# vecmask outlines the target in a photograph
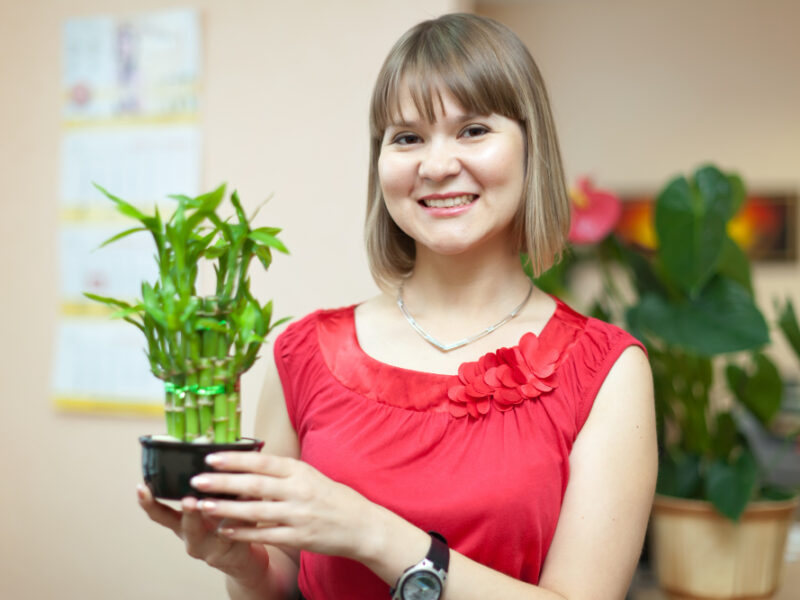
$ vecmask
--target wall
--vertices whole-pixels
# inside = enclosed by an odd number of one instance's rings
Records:
[[[673,176],[710,161],[726,169],[739,171],[751,189],[800,191],[800,43],[795,26],[800,20],[800,4],[792,0],[673,0],[666,2],[655,0],[532,0],[525,2],[478,2],[475,11],[497,19],[514,29],[530,49],[545,78],[553,106],[569,181],[588,173],[598,185],[622,191],[656,191]],[[774,297],[790,297],[800,307],[800,262],[786,264],[762,263],[755,266],[754,278],[759,305],[771,317]],[[797,365],[781,338],[776,337],[774,354],[785,372],[797,376]]]
[[[135,502],[135,488],[140,472],[137,435],[164,430],[160,420],[91,417],[55,413],[49,401],[49,375],[58,297],[56,242],[58,198],[58,144],[60,132],[60,29],[64,19],[81,15],[120,14],[177,6],[198,6],[204,17],[205,79],[203,117],[205,189],[225,181],[238,188],[246,204],[253,206],[272,192],[275,196],[259,218],[286,228],[283,238],[292,251],[291,258],[278,257],[269,275],[254,280],[257,294],[275,298],[277,314],[300,316],[317,307],[350,304],[375,293],[361,244],[368,150],[366,117],[371,84],[391,43],[412,24],[455,8],[453,0],[374,1],[370,0],[284,2],[247,0],[185,0],[179,3],[162,0],[30,0],[26,2],[0,0],[0,159],[4,210],[0,224],[2,271],[0,377],[6,413],[0,421],[0,472],[3,478],[0,517],[0,597],[9,599],[224,598],[222,577],[184,554],[181,543],[169,532],[149,523]],[[244,378],[245,418],[252,415],[261,376],[256,368]]]

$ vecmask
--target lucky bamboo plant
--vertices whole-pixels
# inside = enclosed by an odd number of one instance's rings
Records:
[[[212,192],[193,198],[181,195],[169,196],[178,204],[167,220],[162,219],[157,207],[152,215],[146,214],[131,204],[96,186],[116,207],[121,214],[138,222],[137,226],[123,231],[104,242],[101,247],[133,234],[149,232],[155,243],[158,274],[155,282],[141,282],[141,298],[133,302],[86,293],[87,297],[115,309],[113,317],[122,318],[142,331],[146,340],[146,352],[152,373],[164,382],[167,434],[180,441],[235,442],[241,438],[241,407],[238,381],[241,375],[254,364],[260,347],[271,330],[287,319],[272,321],[272,300],[261,305],[251,293],[248,269],[254,257],[268,270],[272,260],[272,250],[289,253],[277,236],[281,229],[270,227],[252,228],[251,222],[258,210],[248,219],[235,190],[229,197],[236,219],[223,219],[218,212],[225,197],[225,184]],[[212,261],[216,278],[214,295],[199,296],[197,288],[198,272],[203,261]]]

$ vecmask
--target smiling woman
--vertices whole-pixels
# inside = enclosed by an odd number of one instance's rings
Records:
[[[228,575],[228,589],[233,598],[360,599],[484,600],[488,598],[623,598],[638,559],[655,483],[655,435],[650,368],[638,342],[622,330],[579,314],[532,286],[518,257],[525,250],[536,273],[559,257],[569,226],[569,210],[555,133],[543,82],[528,51],[510,30],[489,19],[456,13],[416,25],[396,43],[379,74],[371,106],[371,150],[366,235],[371,270],[383,293],[352,307],[317,311],[291,325],[277,338],[255,429],[267,443],[265,454],[249,456],[221,453],[208,458],[215,471],[192,481],[207,499],[185,498],[181,511],[171,510],[140,490],[140,502],[151,518],[175,531],[186,543],[188,552]]]

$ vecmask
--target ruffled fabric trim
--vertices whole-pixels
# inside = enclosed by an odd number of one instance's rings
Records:
[[[584,329],[587,319],[556,298],[556,311],[539,336],[532,333],[525,333],[516,346],[488,353],[476,361],[461,363],[457,375],[436,374],[410,370],[383,363],[369,356],[361,349],[356,337],[353,307],[321,313],[317,328],[323,359],[336,379],[345,386],[372,400],[406,409],[446,412],[457,418],[466,417],[477,419],[487,414],[491,408],[505,412],[527,401],[536,400],[558,387],[557,370]]]
[[[525,400],[532,400],[556,388],[555,371],[565,347],[545,347],[534,333],[526,333],[514,348],[502,348],[493,353],[488,353],[476,362],[463,363],[459,368],[458,375],[447,390],[450,401],[449,412],[456,417],[468,416],[475,418],[486,414],[492,405],[500,411],[508,411]]]

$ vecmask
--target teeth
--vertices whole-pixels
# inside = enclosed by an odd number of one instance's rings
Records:
[[[467,205],[473,201],[477,196],[467,194],[465,195],[441,199],[424,199],[423,202],[425,206],[435,208],[447,208]]]

